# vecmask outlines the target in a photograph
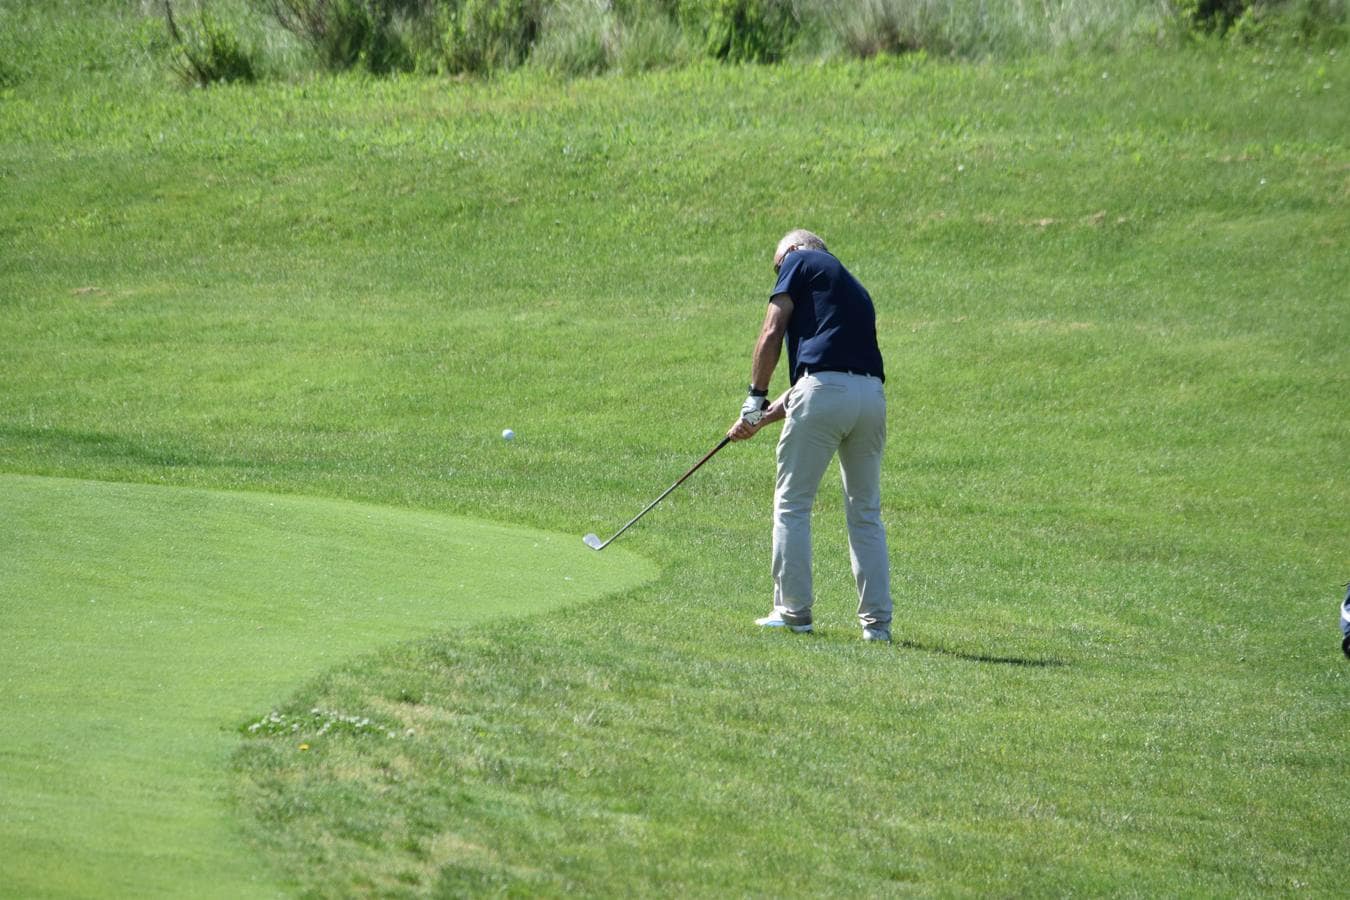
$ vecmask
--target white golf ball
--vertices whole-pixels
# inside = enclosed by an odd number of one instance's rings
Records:
[[[502,431],[502,439],[509,441],[514,439],[515,435],[514,430],[508,428]]]

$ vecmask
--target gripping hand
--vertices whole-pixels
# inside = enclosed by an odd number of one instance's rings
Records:
[[[763,418],[764,412],[769,405],[767,390],[756,390],[752,385],[741,408],[740,415],[741,420],[750,426],[757,426]]]

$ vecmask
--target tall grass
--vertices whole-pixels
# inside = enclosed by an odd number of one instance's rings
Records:
[[[543,20],[540,38],[531,51],[530,62],[544,69],[568,75],[585,75],[607,71],[636,72],[684,65],[693,58],[694,52],[678,22],[653,0],[640,0],[618,8],[608,0],[564,0],[550,6]]]
[[[544,37],[534,50],[534,59],[545,68],[572,75],[589,74],[612,68],[619,30],[619,21],[610,4],[601,0],[565,0],[551,8],[546,15]]]
[[[1141,41],[1155,43],[1167,38],[1176,12],[1168,0],[944,0],[824,0],[818,3],[800,3],[804,17],[818,16],[828,34],[851,56],[868,57],[881,53],[899,53],[921,50],[934,54],[959,57],[1002,56],[1069,49],[1080,50],[1119,49]]]
[[[1015,58],[1030,54],[1112,52],[1201,40],[1328,47],[1347,42],[1350,0],[1240,0],[1218,5],[1200,0],[559,0],[92,0],[84,5],[67,0],[0,0],[5,26],[0,32],[0,86],[17,84],[33,76],[67,79],[112,69],[177,70],[193,83],[285,77],[318,70],[362,69],[374,73],[488,74],[529,65],[566,76],[672,68],[707,58],[735,62],[852,58],[919,52],[943,58]],[[97,25],[96,29],[72,30],[71,21]],[[171,22],[175,13],[182,28],[176,37]],[[89,30],[105,36],[92,42]]]
[[[139,7],[115,0],[48,0],[0,0],[0,73],[0,82],[16,85],[32,81],[51,83],[83,82],[116,73],[119,78],[138,77],[149,71],[162,71],[170,45],[163,25]]]

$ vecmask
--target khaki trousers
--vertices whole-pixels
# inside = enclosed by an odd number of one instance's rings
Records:
[[[809,624],[812,619],[813,592],[812,579],[811,512],[820,482],[832,458],[838,454],[843,485],[852,569],[859,597],[858,616],[864,627],[888,628],[892,617],[887,539],[880,509],[880,472],[886,437],[886,407],[882,381],[873,377],[843,373],[826,372],[802,376],[792,388],[785,425],[777,447],[777,481],[775,495],[772,566],[775,606],[789,624]]]

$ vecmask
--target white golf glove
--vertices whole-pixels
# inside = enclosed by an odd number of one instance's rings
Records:
[[[743,422],[752,427],[760,423],[769,404],[767,396],[767,390],[757,391],[751,386],[748,395],[741,408],[740,417]]]

